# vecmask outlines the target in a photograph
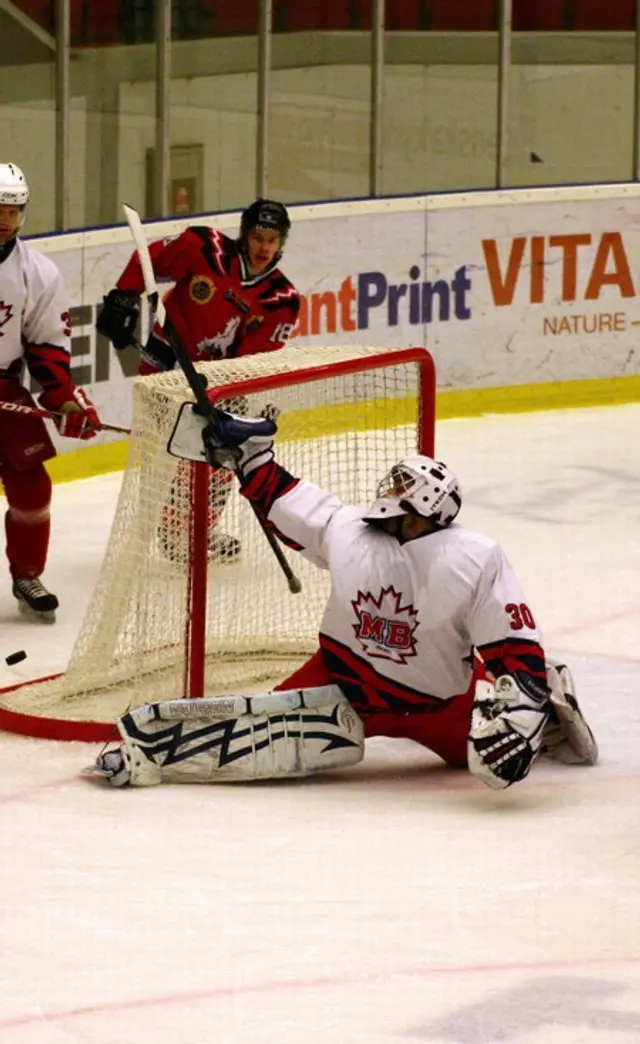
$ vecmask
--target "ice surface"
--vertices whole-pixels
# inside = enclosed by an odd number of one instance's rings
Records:
[[[465,492],[462,521],[499,537],[516,567],[553,653],[567,657],[601,748],[601,763],[591,770],[539,763],[526,783],[498,795],[407,741],[372,740],[362,766],[305,782],[221,787],[164,787],[120,793],[92,785],[77,775],[97,749],[0,735],[0,1044],[330,1044],[503,1044],[638,1044],[640,1037],[640,660],[637,644],[640,627],[640,406],[443,422],[438,429],[438,454],[457,471]],[[1,566],[1,686],[63,670],[100,564],[121,477],[116,475],[55,488],[53,545],[45,580],[62,600],[56,625],[25,623],[17,614],[4,562]],[[13,668],[4,667],[4,655],[25,648],[29,658]]]

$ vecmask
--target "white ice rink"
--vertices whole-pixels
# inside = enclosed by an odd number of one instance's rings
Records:
[[[98,749],[0,735],[0,1044],[543,1044],[639,1044],[640,1030],[640,405],[441,423],[437,452],[458,472],[466,495],[461,521],[499,537],[517,569],[552,653],[566,657],[576,676],[581,702],[601,745],[601,763],[591,770],[539,763],[527,782],[499,795],[406,741],[373,740],[364,763],[349,771],[289,784],[170,787],[120,791],[94,786],[77,775]],[[100,563],[120,482],[116,475],[55,488],[53,548],[45,579],[62,601],[55,627],[27,624],[17,614],[4,561],[0,566],[0,686],[64,668]],[[4,668],[4,655],[25,648],[29,659],[15,668]]]

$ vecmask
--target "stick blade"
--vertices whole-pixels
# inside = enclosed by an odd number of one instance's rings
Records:
[[[122,206],[125,217],[130,229],[133,241],[137,250],[147,296],[150,308],[160,324],[164,325],[166,315],[164,304],[158,290],[151,260],[148,244],[140,216],[137,210],[123,201]]]

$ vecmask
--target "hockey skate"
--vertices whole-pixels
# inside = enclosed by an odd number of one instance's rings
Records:
[[[114,787],[124,786],[129,783],[130,775],[123,756],[121,749],[101,753],[94,764],[82,770],[82,775],[86,778],[108,781]]]
[[[582,713],[577,700],[573,678],[567,665],[547,660],[547,679],[551,692],[551,714],[543,732],[541,753],[549,758],[567,764],[595,765],[598,758],[598,747],[592,732]]]
[[[20,612],[24,615],[47,622],[55,622],[55,613],[59,605],[58,598],[46,589],[38,577],[28,578],[14,578],[12,591],[14,596],[17,600]]]
[[[208,563],[227,564],[236,560],[241,552],[241,541],[236,537],[214,530],[210,530],[208,538]],[[171,562],[182,567],[186,565],[188,554],[188,544],[179,537],[183,534],[179,534],[177,540],[171,531],[163,527],[158,528],[158,537],[160,546],[165,557]]]

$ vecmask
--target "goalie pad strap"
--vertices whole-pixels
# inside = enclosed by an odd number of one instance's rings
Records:
[[[164,782],[217,782],[302,776],[358,763],[364,755],[364,732],[359,717],[337,687],[330,685],[306,690],[286,690],[254,696],[228,696],[196,700],[176,700],[143,706],[119,719],[118,728],[123,741],[122,752],[131,784],[144,786]]]

